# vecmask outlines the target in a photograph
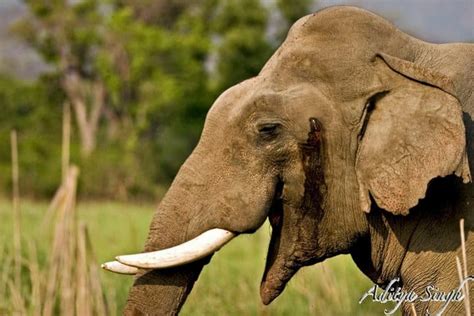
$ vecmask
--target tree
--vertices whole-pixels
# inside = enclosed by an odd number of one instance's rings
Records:
[[[220,92],[233,85],[243,80],[257,75],[261,68],[272,52],[272,48],[270,43],[266,37],[266,32],[268,20],[268,13],[266,9],[259,0],[229,0],[225,1],[221,1],[216,13],[213,30],[217,36],[218,41],[217,46],[217,64],[216,71],[217,79],[215,83],[216,90]]]
[[[102,18],[97,1],[93,0],[77,1],[73,2],[65,0],[61,1],[46,1],[24,0],[30,10],[31,15],[18,23],[16,29],[19,34],[38,51],[45,60],[53,66],[60,79],[60,85],[66,96],[72,105],[80,135],[82,154],[88,157],[95,148],[99,122],[106,100],[106,93],[102,79],[98,74],[95,59],[98,50],[100,50],[103,31]]]
[[[207,5],[194,6],[190,5],[178,15],[172,24],[169,20],[164,26],[147,20],[161,20],[158,15],[153,18],[149,16],[144,20],[137,18],[135,8],[128,6],[119,6],[110,17],[107,27],[107,36],[104,42],[106,54],[99,55],[100,72],[104,74],[105,84],[109,93],[109,105],[120,119],[126,118],[128,150],[134,151],[139,145],[141,151],[152,150],[155,157],[154,163],[162,170],[151,172],[158,181],[168,181],[193,147],[199,135],[203,119],[211,102],[208,86],[208,74],[205,68],[205,61],[209,53],[210,45],[209,29],[206,23]],[[186,126],[182,124],[184,119]]]
[[[194,2],[183,0],[144,0],[140,1],[130,0],[124,0],[120,3],[122,7],[128,7],[132,9],[134,17],[140,21],[148,25],[154,25],[171,29],[182,14],[191,6],[195,7],[203,2],[201,1],[192,1]]]
[[[314,1],[310,0],[294,0],[290,1],[286,0],[275,0],[278,8],[289,25],[290,26],[300,18],[306,15],[310,12],[310,8]]]
[[[0,193],[10,192],[11,186],[11,171],[10,142],[9,135],[11,130],[15,129],[18,133],[19,160],[21,169],[20,185],[22,193],[39,196],[54,193],[60,180],[60,160],[61,128],[61,107],[55,105],[62,103],[63,95],[55,87],[55,77],[43,78],[44,80],[32,83],[26,83],[13,79],[9,76],[0,75],[0,103],[2,108],[0,118],[0,175]]]
[[[198,141],[206,113],[218,94],[230,86],[257,74],[271,54],[277,44],[268,36],[269,22],[269,3],[258,0],[145,0],[141,1],[123,0],[90,0],[68,1],[25,0],[31,15],[16,26],[17,33],[39,53],[52,69],[45,82],[59,91],[59,98],[52,106],[58,114],[65,98],[72,105],[79,138],[78,144],[73,134],[72,159],[81,166],[81,194],[94,197],[140,195],[154,195],[158,185],[168,184]],[[280,13],[291,20],[296,14]],[[82,155],[78,156],[75,149],[79,146]],[[285,6],[288,13],[295,8]]]
[[[295,22],[300,18],[310,13],[311,5],[315,2],[311,0],[294,0],[290,1],[286,0],[276,0],[276,4],[284,20],[280,27],[278,37],[279,41],[282,42],[286,36],[288,30],[291,26]]]

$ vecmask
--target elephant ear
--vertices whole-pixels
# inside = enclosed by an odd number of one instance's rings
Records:
[[[378,206],[394,214],[408,214],[410,208],[418,204],[418,200],[424,198],[428,184],[434,178],[455,174],[463,178],[464,182],[471,181],[467,162],[465,129],[462,117],[463,115],[459,101],[453,94],[454,88],[449,78],[422,68],[410,62],[380,53],[381,65],[386,71],[399,73],[400,83],[390,90],[375,96],[368,107],[361,133],[356,162],[356,171],[359,184],[361,206],[364,211],[369,212],[371,203],[370,194]]]

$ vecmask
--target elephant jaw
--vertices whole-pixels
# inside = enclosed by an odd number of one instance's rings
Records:
[[[288,248],[288,246],[282,238],[283,220],[283,207],[281,200],[274,204],[268,217],[272,228],[272,233],[268,251],[265,269],[262,279],[260,289],[260,295],[263,304],[267,305],[269,304],[282,293],[287,283],[295,273],[299,270],[300,266],[292,255],[288,255],[292,252],[292,247]]]
[[[277,240],[274,244],[273,240],[274,234],[272,234],[272,240],[270,244],[270,247],[264,274],[261,282],[260,291],[261,300],[263,304],[268,305],[282,293],[287,283],[298,270],[299,266],[294,264],[294,262],[283,257],[276,252],[278,248],[279,243]]]
[[[263,304],[268,305],[282,293],[287,283],[297,271],[299,268],[288,268],[281,264],[279,266],[275,265],[266,272],[260,286],[260,293],[261,299]]]

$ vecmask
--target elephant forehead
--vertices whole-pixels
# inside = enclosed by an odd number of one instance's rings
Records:
[[[396,28],[388,21],[381,17],[371,12],[356,7],[344,6],[338,6],[319,11],[319,12],[303,17],[294,24],[289,33],[288,39],[297,39],[316,34],[321,34],[330,39],[337,40],[358,42],[362,42],[361,44],[368,44],[363,42],[369,40],[374,43],[385,40],[390,40],[390,36],[397,32]],[[349,54],[353,52],[347,51],[343,53]]]
[[[367,85],[377,81],[372,61],[377,53],[387,47],[395,37],[407,37],[385,20],[367,11],[350,7],[331,8],[301,19],[292,27],[286,40],[264,67],[261,73],[282,86],[286,83],[302,81],[311,83],[319,88],[328,90],[335,98],[345,101],[362,96],[367,91]]]
[[[321,90],[306,82],[297,82],[295,85],[288,82],[284,85],[265,85],[252,87],[253,90],[248,97],[239,100],[239,106],[231,107],[224,111],[229,120],[240,122],[244,121],[253,122],[257,120],[266,118],[270,121],[291,121],[297,113],[311,108],[313,113],[319,113],[318,109],[322,111],[329,109],[331,103]]]
[[[319,45],[317,37],[305,38],[308,43],[301,39],[295,43],[283,46],[281,50],[271,58],[260,74],[273,82],[275,86],[284,89],[289,85],[310,84],[316,89],[327,95],[342,101],[348,101],[365,95],[372,85],[377,84],[379,80],[373,64],[369,60],[376,54],[368,50],[355,50],[348,44],[333,42],[329,42],[324,45]],[[344,54],[344,52],[351,51],[351,54]]]

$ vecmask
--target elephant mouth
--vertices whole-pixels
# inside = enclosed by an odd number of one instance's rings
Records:
[[[269,245],[265,268],[260,287],[260,294],[263,304],[268,305],[282,293],[287,283],[295,273],[299,270],[300,266],[294,256],[288,255],[288,251],[293,252],[288,248],[283,238],[282,231],[284,223],[284,205],[283,201],[280,197],[280,193],[278,193],[272,204],[270,212],[268,216],[269,221],[272,228],[272,233]]]

